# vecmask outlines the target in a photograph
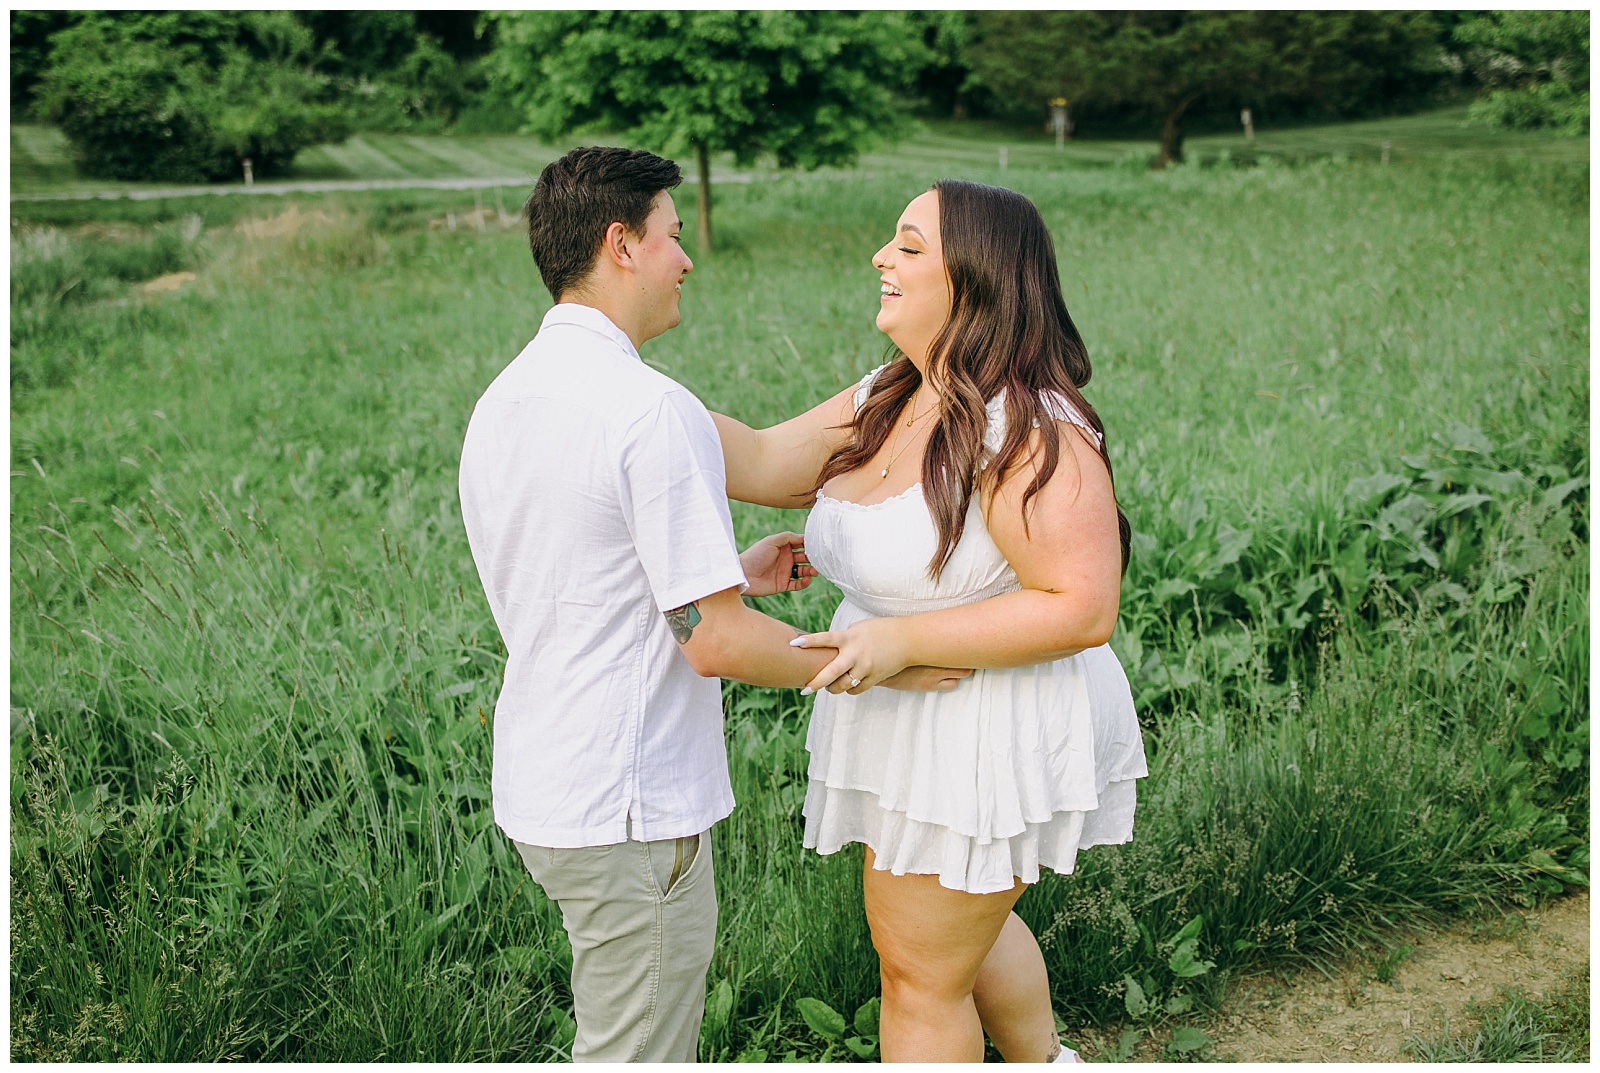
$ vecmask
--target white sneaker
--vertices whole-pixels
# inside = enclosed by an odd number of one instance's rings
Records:
[[[1060,1053],[1053,1059],[1053,1063],[1082,1063],[1084,1060],[1080,1057],[1076,1051],[1062,1043]]]

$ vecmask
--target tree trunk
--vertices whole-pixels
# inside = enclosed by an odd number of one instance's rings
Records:
[[[1162,125],[1160,145],[1158,156],[1153,166],[1159,170],[1173,163],[1181,163],[1183,159],[1183,134],[1181,126],[1181,118],[1195,98],[1185,98],[1176,104],[1167,112]]]
[[[711,204],[711,182],[709,152],[705,144],[696,146],[699,180],[699,199],[697,217],[697,243],[701,253],[709,253],[712,247]]]

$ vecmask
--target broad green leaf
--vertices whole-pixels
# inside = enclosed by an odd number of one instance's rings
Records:
[[[1192,1007],[1192,997],[1185,994],[1171,996],[1165,1005],[1165,1012],[1169,1015],[1178,1015],[1186,1012]]]
[[[852,1036],[844,1040],[845,1047],[862,1060],[870,1060],[877,1055],[878,1045],[875,1036],[869,1039]]]
[[[853,1020],[856,1031],[863,1036],[876,1036],[878,1032],[879,1016],[881,1001],[879,997],[874,996],[862,1004],[855,1013]]]
[[[1344,492],[1345,497],[1352,501],[1354,505],[1362,506],[1398,487],[1407,483],[1407,478],[1381,472],[1368,477],[1351,479],[1346,485]]]
[[[802,1017],[810,1028],[819,1035],[830,1041],[838,1041],[843,1038],[846,1028],[845,1020],[839,1013],[822,1001],[810,997],[798,999],[796,1005]]]
[[[1132,977],[1125,975],[1125,1009],[1130,1017],[1136,1019],[1143,1019],[1149,1011],[1149,1003],[1144,990]]]
[[[1169,940],[1176,946],[1198,937],[1203,926],[1203,916],[1197,915],[1184,925],[1180,931]]]
[[[733,992],[728,979],[721,979],[713,990],[707,1001],[705,1015],[705,1023],[713,1031],[719,1030],[726,1024],[733,1005]]]
[[[1251,529],[1237,530],[1224,522],[1219,525],[1217,533],[1217,549],[1208,566],[1208,576],[1237,561],[1252,542],[1253,536]]]
[[[1175,1030],[1168,1045],[1171,1050],[1185,1053],[1197,1050],[1211,1043],[1211,1039],[1206,1033],[1190,1026],[1182,1026]]]
[[[1463,493],[1446,497],[1437,509],[1436,516],[1441,521],[1452,517],[1480,504],[1491,501],[1491,497],[1482,493]]]
[[[1151,591],[1151,596],[1155,602],[1161,603],[1178,596],[1186,595],[1198,588],[1195,583],[1186,579],[1178,578],[1166,578],[1158,582]]]
[[[1560,505],[1573,492],[1589,484],[1589,477],[1580,477],[1556,485],[1544,491],[1540,498],[1540,506],[1547,512]]]

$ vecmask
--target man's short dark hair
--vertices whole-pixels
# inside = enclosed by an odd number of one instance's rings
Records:
[[[530,250],[547,289],[555,299],[589,276],[608,227],[615,221],[642,236],[657,193],[676,187],[683,180],[679,165],[647,151],[610,147],[579,147],[544,168],[526,204]]]

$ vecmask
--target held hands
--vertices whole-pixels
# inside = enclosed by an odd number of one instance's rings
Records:
[[[825,688],[831,692],[858,695],[877,685],[903,690],[946,691],[956,688],[960,681],[973,673],[970,669],[936,668],[912,665],[897,622],[892,618],[875,618],[861,621],[844,630],[803,635],[790,642],[791,646],[805,648],[836,648],[837,654],[802,691],[803,695]]]
[[[749,586],[745,595],[755,597],[805,589],[817,574],[805,556],[803,534],[790,532],[780,532],[768,536],[753,544],[739,556]]]

